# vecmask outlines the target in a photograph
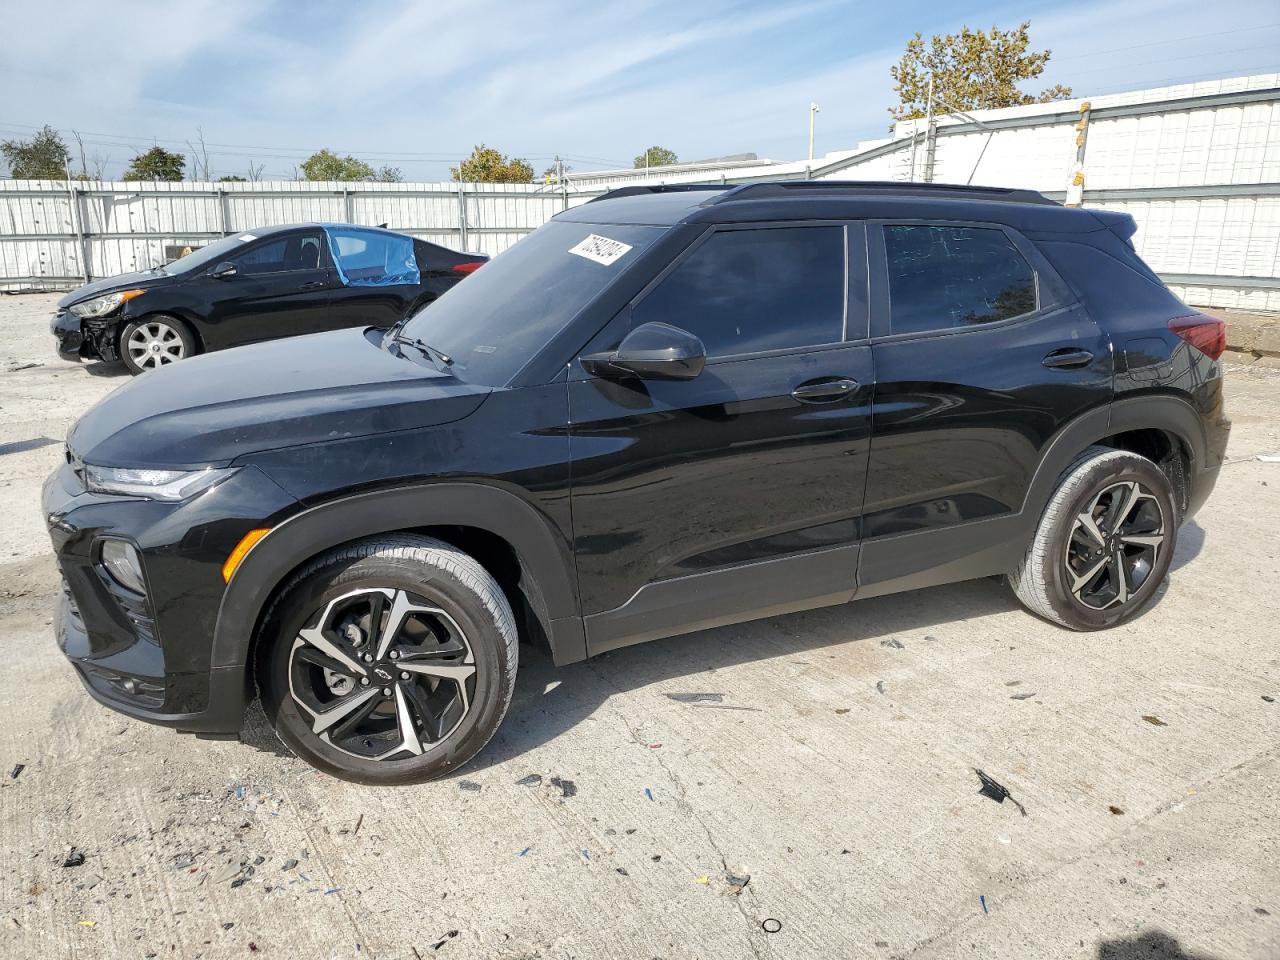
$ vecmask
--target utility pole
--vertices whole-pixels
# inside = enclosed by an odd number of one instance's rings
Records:
[[[929,79],[925,137],[925,159],[923,180],[927,183],[932,182],[933,178],[934,157],[936,144],[936,132],[934,126],[933,112],[934,104],[934,77],[931,69]]]
[[[808,148],[808,160],[811,169],[814,157],[815,116],[820,110],[819,105],[811,101],[809,108],[809,125]]]

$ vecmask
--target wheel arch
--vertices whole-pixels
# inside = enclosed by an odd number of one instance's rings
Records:
[[[320,554],[354,540],[392,532],[416,532],[435,536],[477,556],[503,588],[516,611],[526,613],[524,627],[545,637],[557,665],[585,659],[586,651],[571,555],[549,519],[520,495],[490,484],[474,482],[444,482],[356,494],[314,506],[279,524],[250,550],[231,578],[219,608],[212,651],[212,666],[251,665],[261,620],[273,597],[294,571]]]
[[[154,309],[135,315],[122,315],[118,320],[115,332],[115,344],[118,355],[123,357],[123,342],[124,332],[130,324],[143,322],[152,317],[163,317],[175,320],[183,324],[192,337],[196,347],[196,353],[202,353],[207,352],[207,347],[198,326],[184,311],[173,309]]]

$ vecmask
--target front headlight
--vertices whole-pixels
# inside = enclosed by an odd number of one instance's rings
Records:
[[[104,316],[114,311],[127,301],[145,293],[144,289],[135,289],[110,293],[71,305],[67,308],[71,313],[82,318],[87,318]]]
[[[84,479],[89,491],[167,501],[182,501],[208,489],[235,473],[238,468],[210,468],[193,471],[182,471],[104,467],[84,464]]]

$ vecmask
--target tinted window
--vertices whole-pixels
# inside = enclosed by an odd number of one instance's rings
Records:
[[[936,330],[1003,320],[1032,311],[1037,305],[1034,271],[1001,229],[910,225],[889,225],[884,228],[890,288],[891,328],[894,334]]]
[[[661,321],[687,330],[701,338],[710,357],[837,342],[843,338],[844,280],[844,239],[842,226],[821,226],[718,231],[694,250],[635,307],[632,324]]]
[[[241,274],[254,274],[316,269],[319,263],[320,235],[316,233],[286,236],[259,245],[232,259]]]
[[[454,358],[453,373],[470,382],[502,387],[593,299],[637,260],[645,248],[667,231],[665,227],[584,223],[552,220],[453,287],[409,321],[404,330]]]

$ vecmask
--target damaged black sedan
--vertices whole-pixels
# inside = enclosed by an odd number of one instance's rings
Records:
[[[225,237],[162,267],[94,281],[62,298],[51,328],[63,359],[121,360],[134,375],[200,353],[272,339],[357,326],[389,327],[426,305],[488,260],[484,255],[465,254],[385,229],[344,225],[305,224],[257,229]]]

